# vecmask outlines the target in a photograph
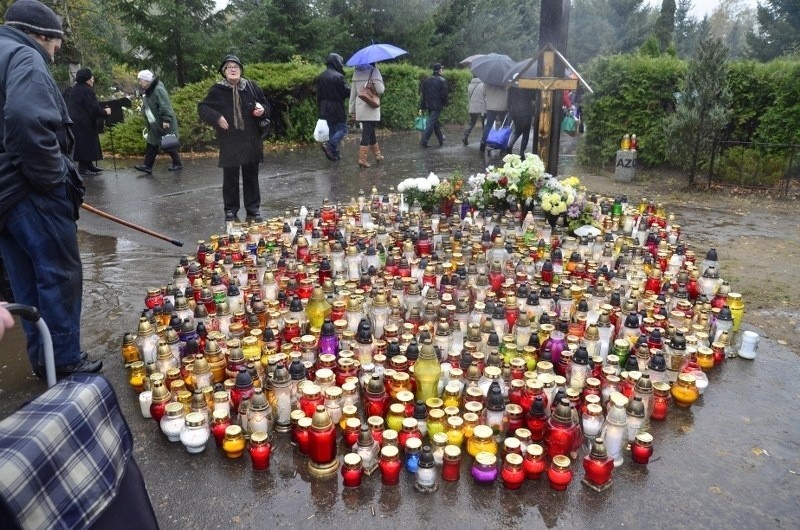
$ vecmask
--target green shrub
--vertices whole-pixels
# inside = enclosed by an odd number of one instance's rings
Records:
[[[595,167],[612,163],[623,135],[627,133],[637,135],[639,149],[637,162],[649,166],[661,164],[665,161],[666,146],[662,123],[664,119],[674,108],[675,102],[674,95],[678,90],[685,71],[685,63],[671,56],[650,57],[631,54],[600,57],[591,62],[586,73],[587,80],[595,94],[585,93],[583,97],[583,115],[587,132],[578,152],[578,162],[584,166]]]
[[[267,63],[246,65],[245,76],[254,81],[263,89],[271,105],[272,135],[268,141],[313,142],[313,131],[317,118],[315,79],[323,71],[323,66],[300,61],[288,63]],[[419,109],[419,86],[422,80],[430,74],[429,70],[402,63],[379,65],[387,89],[381,101],[381,127],[392,130],[409,130],[413,128],[414,119]],[[205,151],[215,148],[213,129],[199,120],[196,107],[219,77],[215,76],[171,92],[171,99],[177,115],[183,151]],[[140,109],[141,103],[137,98],[133,109],[124,122],[116,125],[113,130],[115,154],[131,156],[141,155],[145,148],[141,132],[145,125]],[[472,76],[468,70],[447,70],[443,73],[450,85],[450,104],[443,114],[442,121],[461,123],[467,121],[466,89]],[[104,150],[111,151],[111,135],[106,133],[101,139]],[[347,68],[345,73],[348,80],[352,77],[352,69]]]
[[[734,184],[751,186],[772,187],[777,186],[785,174],[789,160],[789,153],[785,150],[778,152],[770,152],[766,149],[760,148],[750,148],[742,146],[736,146],[724,151],[714,169],[715,180],[727,184]]]

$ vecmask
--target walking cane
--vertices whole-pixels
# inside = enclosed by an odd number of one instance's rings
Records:
[[[125,226],[162,240],[167,241],[176,246],[181,247],[183,246],[183,242],[158,233],[149,229],[140,226],[112,215],[96,208],[86,203],[82,203],[81,207],[86,210],[99,216]]]
[[[117,176],[117,170],[115,154],[115,148],[113,134],[113,127],[110,123],[110,116],[106,116],[106,120],[110,138],[111,146],[112,159],[115,176]]]

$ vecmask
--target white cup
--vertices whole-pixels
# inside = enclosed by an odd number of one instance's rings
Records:
[[[139,401],[142,414],[144,418],[151,418],[150,407],[152,403],[152,392],[148,390],[149,391],[144,391],[139,394]]]
[[[742,341],[738,356],[747,359],[754,359],[756,356],[760,336],[756,332],[750,331],[744,331],[742,335]]]

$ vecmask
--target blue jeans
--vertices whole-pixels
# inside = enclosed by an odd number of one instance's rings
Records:
[[[12,209],[6,225],[0,232],[0,247],[13,291],[15,302],[37,307],[51,334],[56,367],[77,363],[81,358],[80,338],[80,323],[82,304],[82,267],[77,238],[77,226],[73,216],[74,206],[67,193],[68,183],[62,183],[46,194],[32,193],[21,201]],[[27,353],[32,366],[44,366],[42,342],[34,324],[23,320],[23,327],[27,340]]]
[[[346,135],[348,131],[347,124],[346,122],[334,122],[326,119],[329,130],[329,137],[328,144],[331,150],[334,155],[339,155],[339,151],[338,147],[340,143]]]
[[[441,131],[439,123],[439,118],[442,112],[441,110],[433,110],[429,112],[426,129],[423,132],[421,140],[421,145],[427,145],[428,142],[432,134],[435,134],[440,144],[444,144],[444,136]]]

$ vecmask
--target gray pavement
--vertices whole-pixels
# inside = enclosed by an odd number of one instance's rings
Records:
[[[309,478],[304,457],[294,454],[285,437],[278,436],[270,470],[254,473],[247,458],[229,460],[211,443],[203,454],[189,456],[180,444],[169,444],[154,421],[141,418],[134,393],[128,385],[119,352],[123,332],[134,331],[147,289],[167,283],[180,256],[194,253],[197,240],[222,231],[221,174],[215,160],[184,158],[185,169],[178,173],[167,173],[168,157],[160,156],[152,176],[130,169],[139,160],[118,160],[116,174],[109,159],[103,162],[104,174],[87,179],[88,204],[186,243],[182,249],[82,211],[79,229],[85,275],[83,342],[88,351],[105,359],[105,375],[112,381],[135,438],[135,456],[143,472],[162,528],[328,528],[433,527],[439,528],[602,527],[800,528],[800,457],[797,398],[798,354],[763,336],[756,361],[733,359],[711,372],[707,393],[689,410],[671,409],[667,422],[653,424],[655,454],[648,467],[635,464],[628,459],[614,472],[614,487],[598,494],[581,485],[582,466],[574,466],[576,476],[567,492],[551,491],[546,481],[526,482],[521,491],[505,491],[499,482],[492,488],[475,487],[464,465],[459,483],[442,483],[438,492],[427,496],[417,493],[405,471],[399,487],[382,487],[379,476],[366,477],[360,490],[343,489],[340,476],[326,482]],[[415,132],[381,138],[385,164],[359,171],[356,163],[357,135],[351,135],[343,147],[343,160],[332,165],[317,146],[268,153],[260,172],[264,216],[274,216],[297,204],[319,205],[324,197],[341,202],[375,185],[382,191],[408,177],[460,170],[465,176],[483,169],[488,162],[478,154],[475,132],[470,147],[460,145],[460,128],[447,128],[447,145],[422,150]],[[0,345],[0,418],[45,389],[44,384],[29,375],[21,333],[17,327]],[[681,205],[669,205],[680,221]]]

